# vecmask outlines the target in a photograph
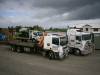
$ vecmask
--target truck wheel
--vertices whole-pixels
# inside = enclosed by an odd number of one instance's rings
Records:
[[[30,53],[33,53],[34,51],[34,49],[30,48]]]
[[[78,56],[81,55],[81,51],[79,49],[75,49],[74,54]]]
[[[24,51],[20,49],[22,48],[20,47],[18,47],[17,50],[18,53],[22,53]]]
[[[11,47],[11,51],[16,52],[17,47],[13,46]]]
[[[42,51],[44,52],[41,52],[42,56],[46,57],[44,56],[46,56],[46,52]]]
[[[49,51],[49,59],[54,59],[54,52],[53,51]]]
[[[15,50],[12,46],[11,49],[11,51],[15,52]]]

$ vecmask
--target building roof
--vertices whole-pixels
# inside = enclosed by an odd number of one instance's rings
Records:
[[[74,24],[76,25],[72,25],[74,26],[72,27],[81,28],[86,25],[89,25],[93,28],[100,28],[100,24]]]

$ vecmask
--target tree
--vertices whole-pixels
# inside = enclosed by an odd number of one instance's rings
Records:
[[[23,27],[19,26],[16,26],[16,28],[15,26],[16,32],[20,32],[18,31]]]
[[[53,28],[51,27],[47,30],[57,32],[66,32],[68,30],[65,28]]]
[[[50,26],[49,30],[53,30],[52,26],[51,28]]]
[[[30,29],[34,30],[43,31],[44,30],[41,26],[37,25],[34,26]]]
[[[0,28],[0,33],[2,30],[2,28]]]
[[[26,31],[21,31],[19,35],[17,36],[22,37],[24,37],[28,38],[29,37],[29,33]]]
[[[14,30],[13,26],[10,27],[9,25],[8,28],[9,31],[12,35],[13,37],[13,30]]]

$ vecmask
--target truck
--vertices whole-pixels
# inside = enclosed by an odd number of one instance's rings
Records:
[[[34,30],[29,30],[29,39],[35,38],[36,40],[39,36],[43,36],[43,32]]]
[[[28,51],[36,53],[39,53],[43,55],[44,56],[46,56],[50,59],[63,59],[68,56],[68,54],[67,41],[66,36],[56,35],[48,35],[47,33],[43,33],[43,35],[41,36],[38,37],[40,38],[30,38],[32,39],[26,38],[21,38],[21,40],[19,40],[20,38],[19,36],[18,40],[12,41],[9,42],[10,48],[12,51],[21,52]],[[22,39],[24,40],[28,40],[26,41],[22,41]]]
[[[88,33],[82,32],[78,29],[68,29],[67,32],[68,41],[68,45],[70,52],[70,53],[74,53],[76,55],[85,55],[90,54],[93,50],[93,46],[91,33]]]

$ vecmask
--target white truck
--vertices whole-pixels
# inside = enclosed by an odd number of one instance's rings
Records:
[[[91,35],[91,33],[79,32],[78,29],[68,29],[67,33],[68,39],[68,46],[70,50],[70,52],[72,52],[76,55],[85,55],[91,53],[93,49],[93,45],[91,41],[92,40]]]
[[[39,36],[43,36],[43,33],[40,31],[33,30],[29,30],[29,39],[35,38],[36,39],[40,38],[39,37]]]
[[[10,41],[9,44],[11,46],[11,50],[19,52],[24,52],[26,50],[30,50],[28,51],[32,52],[36,53],[34,52],[38,53],[38,52],[42,54],[44,56],[48,56],[49,59],[62,59],[66,57],[67,56],[68,56],[67,44],[67,40],[65,36],[55,35],[49,35],[45,34],[45,36],[43,32],[43,36],[41,36],[37,39],[33,39],[31,43],[27,41],[26,42],[24,41],[25,42],[19,41],[14,40],[16,41]],[[28,39],[22,38],[26,40]],[[28,40],[30,40],[29,37]]]
[[[49,51],[48,54],[50,59],[52,59],[57,58],[62,59],[67,56],[68,56],[67,42],[66,37],[63,36],[53,35],[48,36],[50,35],[44,37],[44,49],[45,51]]]

